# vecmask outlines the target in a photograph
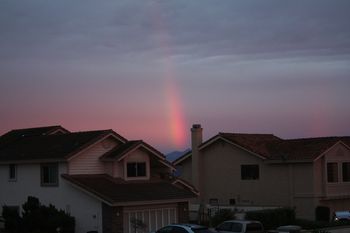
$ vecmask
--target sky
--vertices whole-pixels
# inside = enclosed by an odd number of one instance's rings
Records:
[[[0,0],[0,135],[12,129],[54,125],[60,125],[72,131],[111,129],[130,140],[142,139],[164,153],[176,150],[184,150],[190,146],[190,129],[193,124],[202,124],[205,140],[220,132],[247,133],[272,133],[282,138],[294,138],[350,135],[350,0],[310,0],[306,1],[254,0],[144,0],[97,1],[93,0],[33,0],[29,1]]]

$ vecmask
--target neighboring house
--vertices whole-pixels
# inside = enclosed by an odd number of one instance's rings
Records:
[[[139,219],[146,225],[146,231],[153,231],[169,223],[184,222],[188,221],[188,202],[198,194],[193,187],[182,180],[174,179],[171,175],[174,170],[174,166],[166,160],[163,154],[143,141],[129,141],[111,130],[107,130],[80,132],[70,132],[60,126],[47,127],[13,130],[0,137],[0,206],[6,205],[20,210],[22,204],[26,201],[28,196],[35,196],[44,204],[53,204],[76,218],[76,233],[85,233],[89,231],[94,231],[108,233],[122,233],[135,232],[132,228],[132,219]]]
[[[254,134],[220,133],[202,143],[202,129],[200,125],[193,125],[192,132],[192,150],[174,161],[174,165],[180,170],[180,178],[192,183],[200,193],[197,203],[203,204],[214,203],[219,205],[244,206],[262,206],[277,207],[282,206],[295,207],[297,216],[301,218],[314,219],[316,206],[327,206],[332,211],[350,209],[350,137],[328,137],[284,140],[271,134]]]

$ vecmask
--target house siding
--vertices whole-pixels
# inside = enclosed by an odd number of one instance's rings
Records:
[[[99,160],[99,157],[110,150],[119,143],[111,138],[107,138],[102,141],[93,145],[93,146],[82,152],[78,155],[72,158],[69,162],[69,169],[68,173],[71,175],[76,174],[100,174],[107,173],[105,169],[105,164]]]
[[[53,204],[56,208],[64,210],[74,216],[76,221],[75,233],[85,233],[88,231],[95,230],[102,232],[101,202],[91,197],[69,184],[59,176],[59,186],[47,187],[42,187],[40,184],[40,164],[17,164],[17,182],[8,182],[8,165],[0,165],[0,205],[20,206],[26,202],[28,196],[36,196],[43,205]],[[59,163],[59,174],[67,173],[67,163]]]

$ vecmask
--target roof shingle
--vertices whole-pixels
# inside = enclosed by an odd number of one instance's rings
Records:
[[[13,161],[30,160],[53,159],[57,159],[61,160],[66,158],[73,153],[77,152],[82,149],[86,146],[98,140],[107,134],[113,132],[110,130],[101,130],[99,131],[92,131],[71,133],[54,135],[28,136],[16,139],[17,140],[11,143],[7,143],[0,147],[0,161]]]
[[[181,199],[196,198],[195,194],[189,190],[180,188],[164,180],[138,181],[126,181],[119,178],[113,178],[107,175],[102,174],[100,175],[65,175],[67,174],[61,176],[67,180],[89,192],[112,204],[118,203],[135,202],[155,201],[170,200]]]

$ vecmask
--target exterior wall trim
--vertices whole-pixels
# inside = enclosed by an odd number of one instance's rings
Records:
[[[188,202],[189,200],[190,199],[195,199],[193,198],[188,198],[186,199],[171,199],[161,200],[147,201],[129,202],[122,202],[114,203],[110,206],[126,206],[124,207],[130,206],[134,206],[149,205],[166,204],[182,202]]]

